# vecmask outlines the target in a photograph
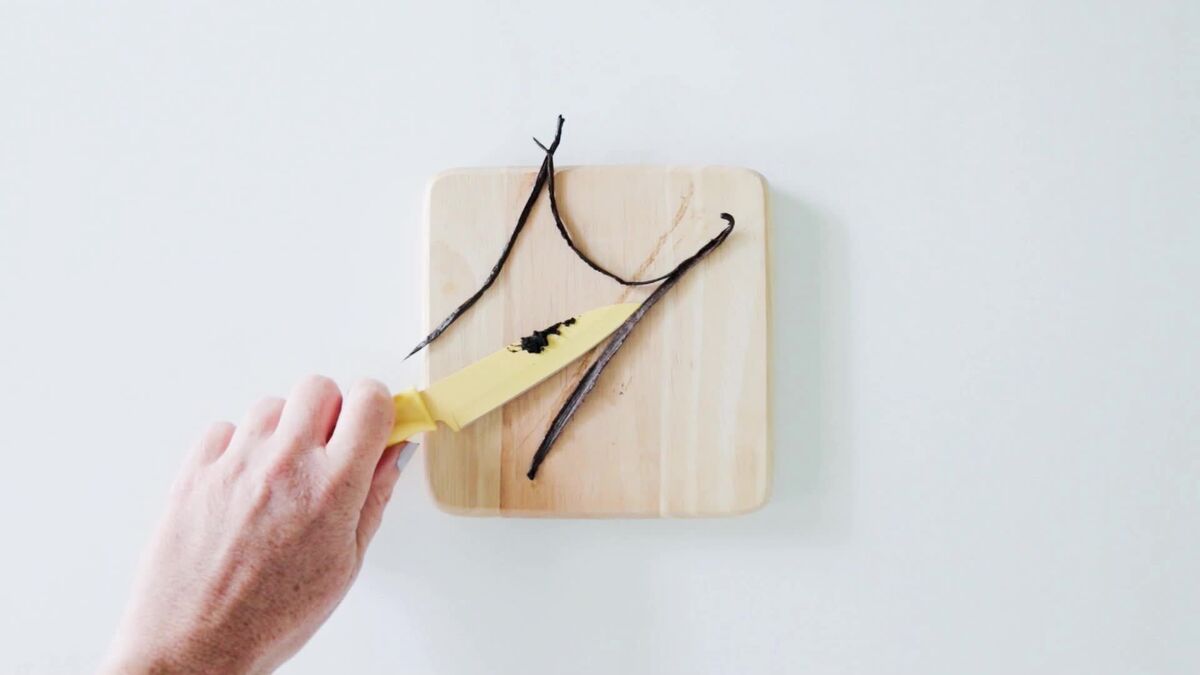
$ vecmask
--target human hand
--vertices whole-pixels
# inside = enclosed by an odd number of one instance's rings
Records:
[[[212,426],[192,453],[172,489],[168,509],[142,561],[130,605],[120,627],[104,673],[268,673],[294,654],[327,618],[352,584],[400,473],[401,446],[384,447],[393,423],[393,405],[387,389],[378,382],[364,380],[351,389],[344,400],[332,380],[315,376],[298,383],[287,400],[267,399],[254,406],[239,428],[225,422]]]

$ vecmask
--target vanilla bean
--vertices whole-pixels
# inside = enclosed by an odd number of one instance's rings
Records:
[[[557,121],[557,127],[554,139],[548,148],[537,142],[546,152],[546,157],[540,168],[529,196],[520,213],[516,224],[499,258],[481,287],[447,316],[435,329],[411,350],[405,358],[409,358],[435,340],[466,311],[472,307],[494,283],[508,259],[518,237],[524,228],[537,198],[546,182],[550,171],[551,164],[550,159],[560,143],[563,125],[566,119],[560,115]]]
[[[547,187],[551,212],[555,221],[556,227],[569,248],[586,264],[592,269],[624,286],[637,286],[654,284],[665,280],[672,274],[670,272],[654,278],[643,280],[628,280],[606,269],[587,256],[573,241],[559,212],[556,195],[553,158],[553,151],[547,148],[543,148],[547,152],[546,161],[548,166]]]
[[[564,119],[560,114],[553,142],[548,147],[534,137],[534,142],[546,153],[532,188],[498,260],[480,288],[457,307],[404,358],[410,357],[437,339],[491,288],[505,265],[543,187],[548,189],[551,213],[558,231],[571,251],[593,270],[625,286],[659,285],[614,332],[596,360],[588,369],[557,414],[535,454],[527,474],[529,479],[534,479],[541,465],[565,427],[594,388],[602,372],[652,306],[668,291],[699,261],[724,242],[735,226],[734,217],[727,213],[719,214],[728,224],[719,234],[669,272],[651,279],[630,280],[608,270],[593,260],[576,245],[559,211],[556,194],[554,162],[554,154],[560,144]],[[523,339],[520,348],[535,353],[544,348],[548,334],[557,333],[558,323]]]
[[[528,479],[534,479],[542,463],[567,424],[575,414],[586,397],[594,388],[601,374],[611,360],[624,344],[629,335],[650,309],[668,291],[700,260],[723,243],[735,226],[734,218],[730,214],[722,213],[721,217],[729,223],[719,234],[668,274],[666,278],[614,332],[595,362],[591,365],[555,417],[534,456],[527,474]]]

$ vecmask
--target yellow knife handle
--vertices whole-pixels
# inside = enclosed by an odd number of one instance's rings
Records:
[[[388,441],[389,446],[403,441],[418,433],[435,430],[437,426],[428,409],[420,392],[414,389],[397,393],[393,398],[395,415],[392,431]]]

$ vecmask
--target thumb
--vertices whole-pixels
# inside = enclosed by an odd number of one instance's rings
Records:
[[[360,562],[367,547],[381,525],[384,510],[391,497],[393,489],[400,476],[403,467],[411,458],[419,444],[410,442],[405,442],[386,448],[375,468],[370,487],[359,518],[356,535]]]

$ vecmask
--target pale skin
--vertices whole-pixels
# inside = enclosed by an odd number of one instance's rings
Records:
[[[299,383],[285,399],[267,398],[252,407],[240,424],[215,423],[189,454],[172,489],[166,512],[142,560],[132,597],[101,673],[269,673],[293,655],[326,620],[353,583],[400,474],[399,460],[412,453],[403,445],[384,448],[393,422],[392,398],[384,385],[370,380],[356,383],[344,396],[329,378],[310,376]]]

